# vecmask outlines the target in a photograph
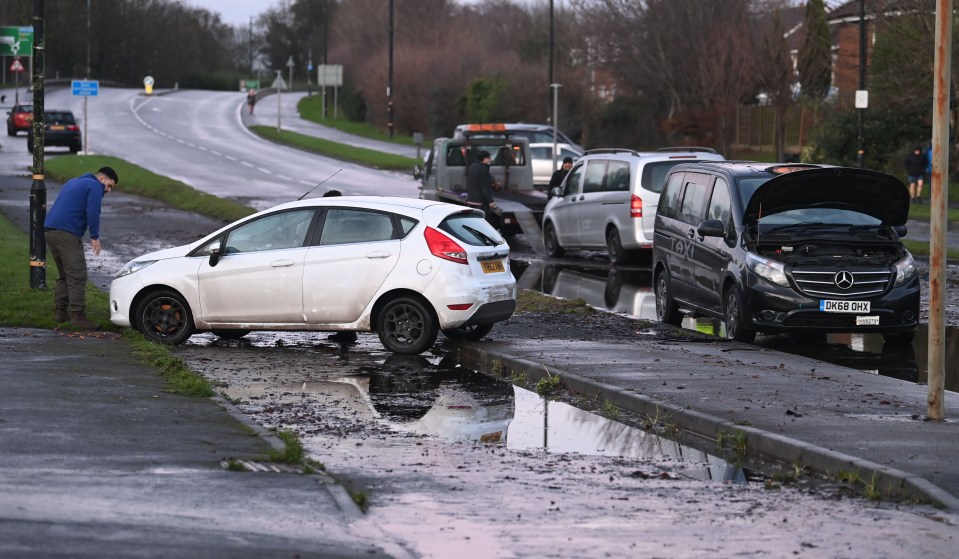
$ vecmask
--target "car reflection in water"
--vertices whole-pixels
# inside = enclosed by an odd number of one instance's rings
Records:
[[[504,445],[509,450],[538,450],[556,454],[567,453],[628,458],[640,460],[666,460],[684,463],[681,475],[695,479],[745,482],[748,474],[741,468],[698,450],[558,401],[551,401],[508,382],[461,367],[450,356],[439,360],[418,356],[391,355],[380,365],[362,367],[360,373],[336,378],[329,382],[310,382],[303,390],[327,393],[357,416],[383,422],[396,432],[433,436],[448,440]]]
[[[510,266],[517,278],[518,288],[533,289],[552,296],[570,300],[581,299],[593,307],[642,319],[656,320],[655,297],[651,285],[651,274],[647,271],[599,267],[592,268],[536,263],[525,264],[514,261]]]

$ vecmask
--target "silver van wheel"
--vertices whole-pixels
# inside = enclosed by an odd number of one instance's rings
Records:
[[[620,235],[618,229],[612,227],[608,232],[606,238],[608,255],[611,263],[618,265],[626,264],[629,258],[629,253],[625,250],[623,248]]]

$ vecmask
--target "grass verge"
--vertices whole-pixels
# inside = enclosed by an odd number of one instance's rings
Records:
[[[298,103],[297,109],[303,119],[348,133],[371,139],[405,145],[415,145],[412,137],[403,135],[390,138],[387,133],[367,123],[352,121],[342,118],[333,118],[329,116],[332,111],[328,108],[328,117],[323,119],[322,95],[313,95],[302,98]]]
[[[229,222],[256,213],[253,209],[238,203],[198,191],[179,181],[156,174],[126,161],[114,157],[99,155],[74,155],[49,158],[45,164],[45,171],[53,179],[62,182],[85,173],[92,172],[104,166],[113,167],[121,178],[116,190],[157,200],[172,207]]]
[[[30,288],[29,237],[5,217],[0,215],[0,260],[11,263],[0,270],[0,326],[51,329],[74,330],[69,324],[59,325],[53,321],[53,284],[58,274],[55,263],[51,260],[47,262],[46,279],[48,290]],[[189,370],[181,360],[172,356],[165,346],[148,341],[135,331],[126,329],[122,334],[131,344],[141,362],[157,367],[168,391],[181,395],[208,397],[213,395],[212,387],[205,378]],[[90,319],[101,324],[101,328],[107,331],[119,331],[109,321],[109,295],[88,283],[86,290],[87,313]]]
[[[415,159],[351,146],[330,141],[289,131],[278,132],[275,127],[256,125],[249,129],[264,139],[336,159],[355,163],[378,169],[404,171],[412,172],[413,166],[420,163]]]
[[[570,314],[583,314],[597,312],[591,307],[581,298],[571,300],[559,299],[530,290],[524,289],[519,291],[517,301],[516,314],[537,313],[549,312],[553,313]]]
[[[58,274],[55,264],[52,260],[47,262],[46,275],[47,290],[39,290],[30,287],[30,270],[29,237],[5,217],[0,216],[0,260],[9,263],[0,270],[0,326],[54,329],[57,325],[53,319],[54,302],[52,288]],[[106,326],[109,322],[107,295],[88,283],[86,293],[89,318]],[[71,328],[68,324],[65,329]]]

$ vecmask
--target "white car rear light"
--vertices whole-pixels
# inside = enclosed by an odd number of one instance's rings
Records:
[[[461,246],[445,234],[431,227],[427,227],[424,232],[424,236],[430,251],[434,256],[454,262],[462,264],[467,264],[467,254]]]

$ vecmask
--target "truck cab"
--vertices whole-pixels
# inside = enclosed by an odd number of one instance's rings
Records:
[[[473,135],[468,132],[461,138],[436,138],[422,168],[418,167],[414,170],[414,177],[421,182],[420,198],[454,203],[465,204],[467,197],[467,170],[482,150],[491,153],[490,171],[499,188],[493,195],[498,207],[492,211],[499,217],[499,230],[506,235],[522,232],[522,228],[516,219],[515,212],[530,211],[539,219],[546,202],[545,194],[534,190],[532,165],[527,138],[513,138],[509,133],[492,133],[485,129]]]

